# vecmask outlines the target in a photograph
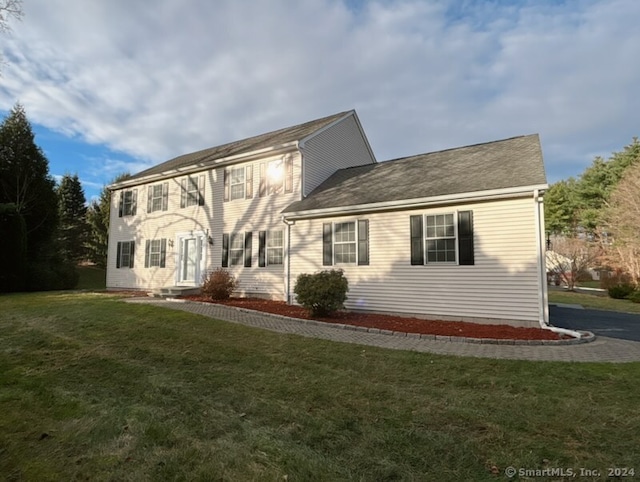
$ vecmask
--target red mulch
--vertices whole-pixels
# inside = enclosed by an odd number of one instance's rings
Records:
[[[550,331],[537,328],[514,327],[506,325],[497,325],[422,319],[388,315],[342,311],[337,312],[330,318],[312,318],[305,309],[299,306],[289,305],[282,301],[278,301],[253,298],[232,298],[226,301],[216,302],[224,305],[271,313],[294,318],[307,319],[313,319],[329,323],[337,323],[402,332],[461,337],[524,340],[557,340],[563,338],[557,334]],[[204,296],[186,296],[185,298],[193,301],[208,302],[214,302]]]

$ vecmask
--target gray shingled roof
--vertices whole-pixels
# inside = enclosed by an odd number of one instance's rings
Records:
[[[374,164],[338,170],[304,199],[288,206],[283,212],[295,212],[407,200],[524,186],[545,185],[546,179],[538,134],[536,134],[413,156]]]
[[[301,140],[335,121],[354,111],[344,111],[330,116],[248,138],[180,156],[140,172],[128,178],[127,182],[138,178],[172,172],[178,169],[203,164],[215,164],[216,160],[247,153],[262,149],[279,146],[291,142]]]

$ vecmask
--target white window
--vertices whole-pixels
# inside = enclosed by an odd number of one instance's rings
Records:
[[[244,261],[244,237],[242,233],[233,233],[230,237],[230,247],[229,245],[230,263],[232,265],[243,265]]]
[[[271,161],[268,163],[267,170],[268,194],[277,194],[283,192],[284,184],[284,164],[282,159]]]
[[[136,214],[137,194],[137,189],[130,190],[120,191],[119,210],[119,217],[128,216],[132,216]]]
[[[347,263],[356,263],[357,257],[356,229],[355,222],[346,222],[342,223],[334,223],[334,261],[336,264]]]
[[[163,184],[158,184],[156,185],[150,186],[151,193],[150,196],[151,207],[150,212],[153,212],[162,210],[163,204]]]
[[[447,213],[449,214],[425,215],[425,227],[426,257],[427,263],[456,263],[456,228],[455,217],[453,213]]]
[[[161,264],[161,242],[160,238],[155,240],[151,240],[150,244],[149,253],[149,267],[159,267]]]
[[[267,265],[283,265],[283,230],[278,230],[276,231],[269,231],[267,234]]]
[[[230,176],[230,184],[231,200],[240,199],[244,199],[245,195],[245,168],[243,167],[231,169]]]
[[[116,268],[133,268],[134,256],[134,241],[130,241],[126,242],[117,242],[117,253]]]
[[[193,206],[198,205],[199,201],[199,196],[198,183],[197,178],[190,177],[187,179],[186,200],[186,206]]]

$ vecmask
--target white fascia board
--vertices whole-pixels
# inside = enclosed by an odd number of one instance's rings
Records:
[[[147,176],[119,182],[107,186],[107,189],[112,190],[119,189],[125,187],[149,183],[165,179],[184,175],[210,169],[213,167],[217,167],[262,157],[269,154],[287,153],[298,149],[298,141],[294,141],[277,146],[257,150],[222,158],[218,158],[214,160],[191,165],[185,167]]]
[[[518,197],[534,196],[535,192],[542,192],[548,188],[548,184],[490,190],[422,198],[356,205],[322,209],[310,210],[288,213],[283,213],[283,219],[290,220],[353,214],[368,212],[415,209],[440,205],[478,202]]]

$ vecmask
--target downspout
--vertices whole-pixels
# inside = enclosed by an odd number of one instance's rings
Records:
[[[546,276],[546,246],[544,240],[544,202],[543,197],[537,188],[534,192],[536,231],[536,238],[538,257],[538,276],[539,280],[538,295],[540,301],[539,310],[539,323],[541,328],[554,332],[554,333],[568,335],[580,339],[583,335],[577,331],[554,327],[549,324],[548,295],[548,290]]]
[[[287,242],[286,259],[287,263],[286,284],[286,300],[287,304],[291,304],[291,258],[290,254],[291,238],[291,226],[295,225],[295,220],[289,221],[283,214],[282,220],[287,226]]]

